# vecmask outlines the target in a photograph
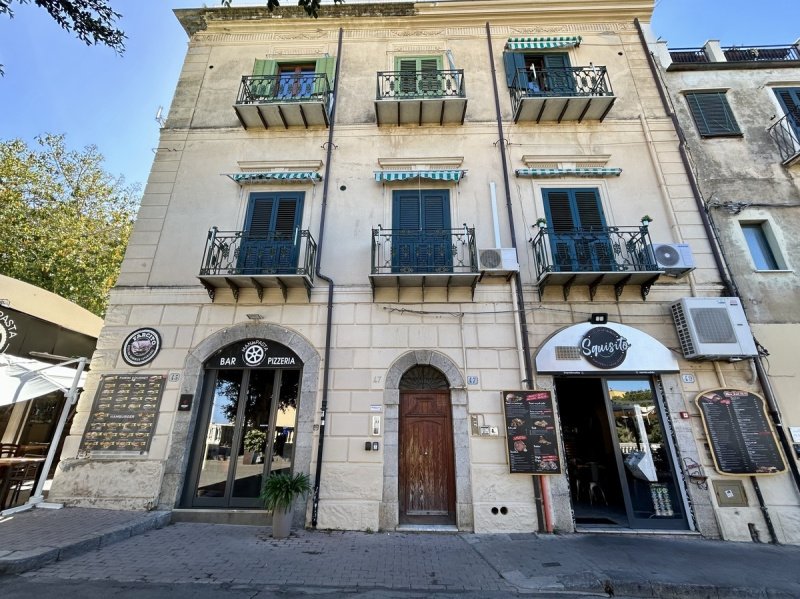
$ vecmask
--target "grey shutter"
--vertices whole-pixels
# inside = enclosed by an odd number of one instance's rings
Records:
[[[694,93],[686,94],[686,99],[700,135],[705,136],[740,135],[741,133],[735,120],[724,92],[709,92],[705,93]]]

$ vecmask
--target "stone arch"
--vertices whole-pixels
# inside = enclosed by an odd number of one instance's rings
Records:
[[[213,333],[189,351],[185,361],[180,393],[194,395],[191,411],[176,412],[173,427],[173,433],[166,463],[158,505],[165,509],[171,509],[181,497],[186,473],[189,467],[190,447],[198,424],[197,419],[203,391],[204,363],[217,351],[231,344],[248,339],[262,339],[282,344],[291,349],[303,362],[301,390],[299,399],[295,456],[295,469],[309,474],[312,454],[313,428],[317,403],[317,395],[321,357],[311,343],[299,333],[278,325],[266,323],[240,323]]]
[[[399,443],[398,445],[400,380],[407,371],[415,366],[427,365],[438,369],[448,381],[451,397],[456,484],[456,522],[459,530],[470,531],[474,529],[469,454],[469,434],[466,385],[461,372],[454,362],[445,354],[431,350],[415,350],[402,354],[387,370],[384,389],[384,457],[383,490],[380,511],[380,525],[382,530],[395,530],[399,524],[398,471]]]

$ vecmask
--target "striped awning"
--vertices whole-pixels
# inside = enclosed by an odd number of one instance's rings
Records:
[[[622,169],[618,168],[592,167],[584,168],[533,168],[517,169],[515,172],[517,177],[524,177],[541,178],[566,176],[589,177],[611,177],[620,176]]]
[[[507,40],[506,48],[509,50],[546,49],[562,48],[579,46],[581,42],[581,36],[550,36],[546,37],[512,37]]]
[[[462,170],[415,170],[413,171],[377,171],[374,173],[376,182],[395,181],[402,181],[416,178],[432,180],[449,181],[458,181],[466,175],[466,171]]]
[[[287,182],[300,181],[318,181],[322,179],[319,173],[311,171],[276,171],[271,172],[250,172],[226,174],[231,180],[240,184],[257,182],[262,181],[283,181]]]

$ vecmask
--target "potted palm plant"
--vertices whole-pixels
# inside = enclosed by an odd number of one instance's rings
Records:
[[[260,497],[265,508],[273,512],[272,534],[273,538],[288,538],[291,527],[293,504],[298,497],[306,495],[311,489],[309,476],[304,473],[293,474],[286,472],[270,475],[265,482]]]

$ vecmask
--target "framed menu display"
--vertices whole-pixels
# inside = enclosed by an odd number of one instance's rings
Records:
[[[507,438],[508,462],[511,473],[540,474],[561,474],[561,469],[559,446],[551,391],[524,390],[524,391],[502,391]]]
[[[132,452],[143,454],[148,452],[155,428],[155,424],[167,375],[118,374],[102,376],[80,448],[81,453],[102,452]]]
[[[774,430],[766,412],[764,398],[754,393],[737,389],[711,389],[703,392],[696,397],[696,402],[700,411],[716,469],[719,473],[732,475],[777,474],[785,471],[787,466],[780,450]]]

